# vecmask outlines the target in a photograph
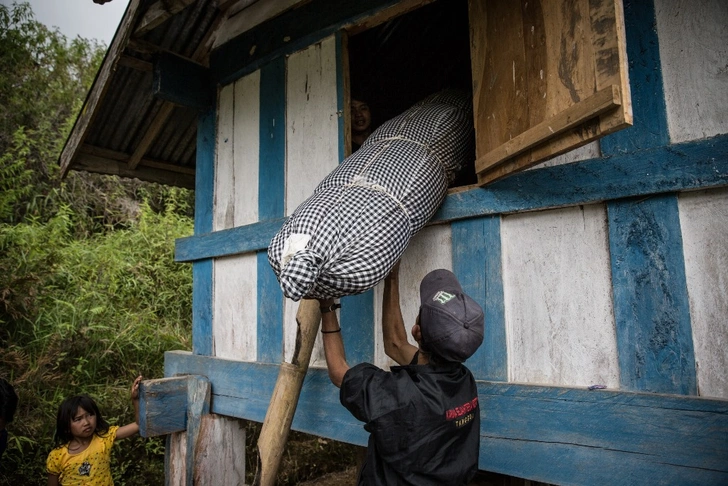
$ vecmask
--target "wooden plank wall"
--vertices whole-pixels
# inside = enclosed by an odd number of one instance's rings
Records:
[[[728,259],[728,188],[714,190],[683,193],[678,200],[687,284],[690,306],[690,317],[692,325],[692,341],[694,345],[695,365],[697,369],[697,390],[700,395],[728,399],[728,337],[728,292],[726,292]]]
[[[402,310],[409,330],[416,315],[419,279],[432,268],[452,268],[486,312],[486,340],[468,364],[479,379],[484,408],[481,464],[483,468],[545,481],[604,482],[624,463],[656,484],[699,484],[704,480],[725,480],[727,472],[709,461],[726,452],[725,402],[698,399],[689,395],[728,399],[728,296],[728,125],[725,80],[717,70],[726,64],[726,7],[718,0],[627,2],[625,10],[635,126],[487,187],[450,194],[432,224],[414,238],[402,264]],[[194,353],[212,356],[212,336],[223,326],[237,326],[224,345],[215,337],[215,353],[251,363],[226,365],[174,358],[170,373],[182,370],[212,375],[214,413],[262,421],[277,372],[276,364],[290,348],[296,305],[285,304],[266,260],[264,246],[283,221],[342,157],[342,89],[340,38],[334,35],[306,49],[268,63],[220,92],[236,105],[217,137],[218,157],[216,167],[199,165],[207,155],[198,153],[199,204],[195,237],[178,242],[178,260],[194,261]],[[359,444],[366,440],[361,428],[341,408],[323,370],[313,370],[306,383],[293,428]],[[341,315],[351,362],[367,359],[383,367],[390,364],[382,350],[380,328],[381,287],[353,303],[345,300]],[[239,186],[221,173],[235,174],[237,161],[222,152],[235,149],[237,136],[245,137],[244,151],[258,152],[258,187]],[[660,452],[673,465],[655,480],[655,462],[629,446],[630,441],[650,436],[639,447],[671,447]],[[256,192],[258,214],[240,223],[236,189],[248,196]],[[236,87],[251,85],[256,78],[260,95],[257,125],[254,96],[237,104]],[[241,288],[249,288],[255,312],[226,310],[226,301],[241,300]],[[205,147],[215,123],[202,116],[200,147]],[[593,452],[609,452],[609,462],[587,472],[583,463],[597,464]],[[218,180],[214,221],[219,233],[212,233],[211,180]],[[692,441],[708,423],[709,450]],[[697,453],[671,446],[675,430]],[[592,384],[607,384],[607,393],[579,389]],[[320,368],[324,363],[319,345],[311,363]],[[242,271],[257,278],[238,283],[233,276]],[[216,269],[215,298],[211,289],[213,259]],[[253,260],[242,270],[233,267],[245,259]],[[624,390],[670,393],[666,396]],[[687,41],[683,31],[694,33]]]
[[[482,378],[557,385],[605,384],[609,386],[693,394],[697,392],[695,373],[705,374],[700,393],[725,394],[724,384],[715,389],[707,383],[722,383],[711,370],[717,354],[700,347],[704,362],[695,369],[689,345],[681,338],[674,341],[679,357],[675,374],[662,371],[654,379],[684,383],[679,387],[634,383],[626,357],[636,329],[627,324],[623,345],[619,345],[619,322],[631,322],[630,308],[636,304],[621,296],[634,294],[634,288],[619,283],[619,267],[610,268],[616,243],[623,234],[624,251],[630,251],[629,224],[620,215],[632,205],[624,196],[686,185],[667,171],[686,172],[679,164],[685,156],[661,149],[667,134],[655,137],[650,131],[668,118],[665,105],[653,105],[660,64],[660,55],[654,50],[631,67],[632,79],[649,78],[649,83],[637,83],[634,92],[636,110],[643,110],[634,127],[604,139],[600,150],[618,157],[580,161],[600,151],[594,144],[563,155],[560,160],[504,181],[502,192],[496,183],[491,191],[474,190],[450,196],[436,219],[444,220],[492,214],[491,224],[501,250],[492,255],[472,244],[471,231],[481,231],[479,218],[458,222],[458,232],[451,232],[448,225],[432,227],[414,239],[402,269],[406,273],[410,258],[420,259],[411,288],[402,291],[405,319],[410,327],[416,314],[416,281],[429,270],[438,267],[459,269],[489,313],[488,341],[492,347],[473,358],[472,366]],[[333,36],[262,68],[274,82],[261,83],[259,70],[221,89],[219,121],[215,229],[233,229],[254,221],[266,222],[293,211],[342,157],[342,57],[340,37]],[[280,356],[279,322],[283,318],[283,351],[290,356],[296,303],[281,303],[276,282],[266,262],[264,248],[252,253],[215,259],[215,315],[220,317],[215,333],[222,357],[278,363]],[[370,323],[368,332],[346,343],[353,356],[387,365],[381,346],[380,330],[371,323],[380,321],[381,288],[344,307],[342,322],[352,322],[352,331]],[[679,299],[680,321],[681,334],[726,334],[714,324],[701,324],[707,314],[687,305],[687,284],[671,283],[670,298]],[[658,39],[654,31],[642,28],[656,12],[643,4],[628,5],[626,12],[630,52],[639,51]],[[286,192],[268,203],[258,202],[259,210],[278,204],[266,217],[242,214],[270,189]],[[670,13],[688,15],[685,5],[658,2],[657,11],[671,33]],[[620,191],[615,184],[589,175],[599,170],[622,174],[632,187]],[[633,155],[622,160],[618,156],[636,144],[645,149],[644,168],[626,162],[636,160]],[[686,254],[685,263],[674,261],[675,269],[685,265],[696,289],[708,288],[689,266],[695,259]],[[649,327],[652,320],[648,312],[638,320],[645,329],[642,337],[646,344],[657,336]],[[235,171],[246,171],[260,175],[257,190],[247,177],[236,183]],[[711,84],[696,87],[695,99],[711,99]],[[535,213],[521,211],[550,203],[555,206],[572,206]],[[317,344],[312,365],[324,366],[321,346]],[[268,152],[277,154],[271,176],[266,176]],[[242,301],[258,302],[258,316],[243,308]],[[682,55],[660,47],[669,64]],[[475,258],[489,258],[489,267],[467,265]],[[614,198],[606,205],[583,196],[592,190],[596,198]],[[700,212],[700,221],[711,216],[723,205],[712,203],[712,213]],[[266,278],[245,280],[258,271],[266,272]],[[663,211],[665,217],[677,214],[677,206]],[[285,118],[285,130],[272,122]],[[487,292],[483,287],[488,274],[492,276]],[[460,256],[464,250],[472,252],[469,260]],[[271,117],[259,111],[268,109],[276,111]],[[275,298],[256,298],[260,291]],[[716,40],[708,50],[720,51]],[[681,231],[677,218],[672,233]],[[671,120],[682,116],[672,109]],[[690,323],[700,320],[694,331]],[[646,215],[633,216],[640,222]]]
[[[478,386],[481,408],[480,468],[555,484],[613,484],[700,485],[725,483],[728,473],[724,458],[728,452],[728,407],[724,401],[641,393],[540,386],[479,381]],[[183,371],[207,376],[214,385],[212,410],[215,414],[263,421],[277,373],[277,366],[198,356],[183,352],[168,352],[165,356],[165,374]],[[361,424],[339,404],[337,389],[331,385],[325,370],[313,368],[308,371],[293,423],[294,429],[364,446],[368,435]]]
[[[284,216],[285,206],[285,80],[286,74],[284,58],[279,58],[261,68],[260,115],[260,159],[259,163],[260,177],[258,184],[259,203],[258,212],[261,221],[278,220]],[[274,273],[268,262],[265,243],[257,248],[258,290],[258,326],[257,359],[262,362],[277,363],[281,361],[283,341],[283,296]],[[270,241],[269,236],[264,241]]]
[[[728,58],[728,5],[722,0],[703,0],[696,2],[688,0],[655,0],[655,11],[665,98],[670,139],[672,143],[705,138],[724,133],[728,117],[728,77],[725,72]]]
[[[503,255],[503,283],[508,342],[509,381],[577,386],[603,384],[613,388],[618,386],[618,366],[611,298],[611,285],[605,207],[600,204],[507,216],[503,218],[501,228]]]
[[[258,221],[259,140],[260,112],[260,72],[256,71],[221,89],[218,98],[218,119],[214,222],[214,231],[250,224]],[[213,329],[214,355],[221,357],[250,361],[257,358],[257,307],[250,304],[258,301],[257,256],[251,253],[216,259],[214,269],[214,308]]]

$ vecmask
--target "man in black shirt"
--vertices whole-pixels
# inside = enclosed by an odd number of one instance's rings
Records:
[[[465,485],[477,472],[480,421],[477,389],[472,374],[462,363],[476,351],[483,339],[484,318],[482,308],[463,291],[454,274],[447,270],[436,270],[426,275],[420,286],[421,310],[411,333],[420,348],[408,343],[399,303],[398,265],[385,281],[382,326],[386,354],[399,364],[387,372],[369,363],[362,363],[350,369],[346,362],[340,330],[334,310],[339,307],[332,299],[321,300],[323,340],[329,375],[333,383],[341,389],[340,402],[359,420],[365,423],[365,428],[370,434],[366,459],[359,477],[359,485]]]

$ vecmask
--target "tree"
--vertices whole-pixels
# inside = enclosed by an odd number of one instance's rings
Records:
[[[11,8],[0,4],[0,96],[0,178],[4,195],[0,200],[0,222],[17,223],[30,217],[46,220],[64,204],[71,208],[75,232],[86,234],[126,226],[138,216],[141,200],[146,199],[153,209],[161,211],[170,197],[188,202],[177,208],[190,214],[192,192],[175,190],[154,184],[108,176],[72,171],[63,182],[59,176],[58,157],[95,77],[106,50],[105,45],[79,37],[69,40],[56,29],[52,30],[35,20],[29,3],[14,3]]]
[[[15,484],[44,484],[44,461],[51,445],[55,411],[62,398],[83,392],[96,397],[114,424],[130,418],[128,387],[134,376],[161,377],[164,350],[189,348],[191,309],[191,267],[173,263],[174,240],[193,232],[189,215],[192,192],[108,176],[73,171],[62,181],[57,159],[103,59],[106,46],[79,37],[70,41],[57,30],[51,30],[35,20],[28,3],[0,6],[0,229],[0,375],[14,382],[20,401],[16,419],[10,426],[10,447],[0,463],[0,486]],[[147,440],[122,441],[115,456],[118,462],[113,469],[118,484],[154,484],[163,481],[163,443],[160,439]]]

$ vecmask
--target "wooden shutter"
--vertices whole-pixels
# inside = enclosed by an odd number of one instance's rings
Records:
[[[580,146],[632,124],[632,115],[627,66],[622,0],[469,0],[474,107],[477,148],[476,170],[481,186]]]

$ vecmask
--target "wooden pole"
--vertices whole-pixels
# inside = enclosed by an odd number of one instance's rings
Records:
[[[257,444],[258,450],[258,465],[255,478],[253,482],[254,486],[274,486],[276,478],[304,379],[308,368],[314,344],[321,320],[318,300],[303,299],[299,307],[296,317],[297,324],[296,345],[291,363],[282,362],[279,373]]]

